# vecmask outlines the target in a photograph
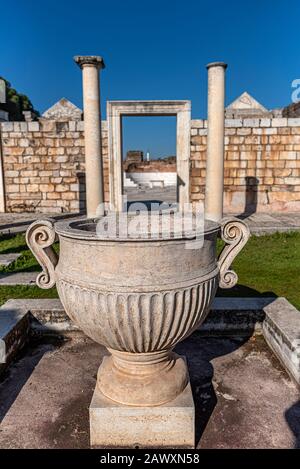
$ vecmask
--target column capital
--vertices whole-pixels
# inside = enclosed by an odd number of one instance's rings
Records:
[[[227,68],[227,64],[223,62],[210,62],[212,63],[208,63],[206,66],[207,69],[214,67],[223,67],[225,69]]]
[[[94,66],[98,68],[98,69],[105,68],[105,66],[103,58],[100,56],[81,56],[77,55],[79,56],[74,56],[74,60],[81,69],[85,66],[89,65],[90,66]]]

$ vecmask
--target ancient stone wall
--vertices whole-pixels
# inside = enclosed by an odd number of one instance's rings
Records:
[[[6,211],[12,212],[31,211],[54,213],[84,210],[85,206],[84,151],[83,121],[58,121],[42,120],[35,122],[7,122],[1,124],[2,153],[5,188],[5,199]],[[103,158],[105,185],[105,196],[107,201],[109,196],[108,179],[108,164],[107,131],[106,122],[103,122],[102,129]]]
[[[56,121],[42,119],[36,122],[1,122],[2,160],[4,175],[5,197],[6,211],[37,211],[54,213],[83,210],[85,201],[84,162],[84,134],[82,121]],[[246,119],[226,119],[225,140],[225,185],[224,212],[237,213],[260,211],[295,211],[300,209],[300,118],[250,118]],[[191,201],[204,200],[206,155],[207,120],[191,120],[191,146],[190,179]],[[105,120],[102,125],[102,134],[105,194],[105,201],[109,200],[108,149],[107,126]]]
[[[224,212],[238,213],[260,211],[295,211],[300,210],[300,118],[261,118],[251,119],[226,119],[225,128]],[[204,200],[207,132],[207,120],[191,120],[191,201]]]

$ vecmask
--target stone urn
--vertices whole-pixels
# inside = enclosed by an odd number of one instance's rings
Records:
[[[99,235],[96,220],[83,220],[56,222],[48,219],[34,222],[28,229],[26,235],[28,245],[44,270],[37,276],[37,285],[44,289],[53,287],[56,283],[59,296],[67,314],[82,331],[96,342],[105,346],[112,355],[104,358],[98,372],[97,386],[103,395],[115,402],[129,406],[158,406],[173,400],[185,389],[189,380],[185,359],[172,351],[175,345],[191,334],[206,318],[218,287],[229,288],[236,284],[237,276],[230,268],[232,261],[248,240],[249,230],[243,222],[237,219],[224,219],[221,224],[210,221],[205,221],[201,246],[194,249],[186,246],[186,236],[172,232],[169,236],[150,238],[146,236],[138,238],[113,234]],[[216,251],[218,234],[226,243],[218,259]],[[51,245],[58,240],[60,244],[59,257]]]

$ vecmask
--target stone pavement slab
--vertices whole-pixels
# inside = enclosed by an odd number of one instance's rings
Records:
[[[38,272],[8,272],[6,273],[1,273],[0,276],[0,286],[26,285],[35,285],[36,278],[38,274]]]
[[[21,213],[0,213],[0,234],[13,234],[25,232],[29,225],[35,221],[39,219],[52,218],[56,220],[61,220],[69,218],[80,218],[83,216],[78,213],[65,213],[61,214],[45,213],[30,213],[25,212]]]
[[[21,256],[21,253],[11,253],[7,254],[0,254],[0,266],[6,266],[6,267],[10,265]]]
[[[176,347],[176,352],[187,356],[196,409],[196,443],[199,448],[291,448],[300,447],[300,410],[299,391],[265,343],[262,336],[243,338],[225,338],[201,337],[197,332]],[[89,448],[89,428],[88,411],[96,381],[96,374],[102,357],[107,354],[106,350],[78,332],[71,340],[61,343],[48,342],[32,343],[23,355],[7,372],[0,385],[0,448]]]
[[[296,212],[287,213],[286,211],[281,213],[256,213],[246,216],[241,217],[248,225],[252,234],[259,235],[271,234],[277,232],[297,231],[300,230],[300,213]]]

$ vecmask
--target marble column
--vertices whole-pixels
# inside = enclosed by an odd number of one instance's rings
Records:
[[[100,101],[99,78],[99,70],[105,67],[103,58],[98,56],[75,56],[74,59],[82,70],[83,88],[83,102],[84,120],[85,142],[85,157],[86,179],[86,195],[87,217],[92,218],[96,216],[100,216],[104,214],[104,193],[103,174],[102,157],[101,134],[101,116]]]
[[[206,178],[205,201],[205,218],[218,222],[223,218],[223,201],[224,179],[224,127],[225,111],[224,107],[225,91],[225,72],[227,65],[222,62],[214,62],[207,65],[208,73],[208,124],[207,147]]]

